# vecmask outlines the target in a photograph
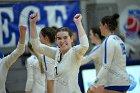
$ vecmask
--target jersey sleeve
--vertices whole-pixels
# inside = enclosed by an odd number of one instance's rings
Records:
[[[47,66],[44,66],[48,68],[46,70],[47,72],[47,80],[55,80],[55,60],[51,59],[52,58],[45,57],[46,60],[44,60],[45,63],[43,64]]]
[[[82,58],[81,66],[82,65],[83,65],[91,61],[92,60],[96,59],[96,57],[97,59],[100,54],[101,49],[101,45],[97,47],[91,52],[89,52],[91,53],[87,55]]]
[[[55,57],[56,52],[56,48],[47,46],[48,45],[42,44],[41,43],[38,38],[33,39],[32,37],[30,40],[30,41],[34,49],[40,53],[41,54],[47,55],[46,56],[51,58],[54,59]]]
[[[47,73],[47,80],[55,80],[55,66],[54,62],[50,63],[47,63],[47,68],[48,66]]]
[[[74,50],[77,58],[81,57],[85,54],[88,49],[89,45],[87,36],[85,35],[81,37],[80,37],[79,41],[80,39],[80,44],[76,46],[75,45],[75,50]]]
[[[103,54],[104,52],[103,56],[104,54],[103,59],[103,64],[100,71],[99,72],[95,81],[94,84],[98,86],[101,85],[103,85],[103,82],[106,82],[106,78],[109,72],[112,61],[114,55],[115,45],[115,41],[111,38],[108,37],[105,41],[104,43],[104,47],[103,50],[104,48],[103,52],[104,50]]]
[[[18,43],[17,48],[10,54],[8,56],[4,57],[5,61],[5,64],[7,68],[11,68],[10,67],[14,62],[16,62],[17,59],[22,55],[25,50],[25,44],[22,44]]]

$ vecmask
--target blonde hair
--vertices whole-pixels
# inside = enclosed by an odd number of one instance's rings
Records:
[[[40,69],[40,71],[43,75],[45,72],[42,62],[43,62],[43,61],[40,54],[35,51],[32,46],[30,42],[28,42],[28,45],[27,45],[30,50],[34,53],[37,58],[39,62],[38,62]]]

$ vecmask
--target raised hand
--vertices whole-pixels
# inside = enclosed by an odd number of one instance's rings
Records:
[[[26,43],[25,42],[26,33],[27,27],[23,25],[20,25],[19,28],[20,35],[19,42],[22,44]]]
[[[31,14],[30,17],[30,37],[33,38],[37,38],[36,23],[38,19],[38,13],[33,13],[35,14]]]
[[[74,22],[77,23],[81,21],[82,19],[82,15],[80,14],[76,14],[73,19],[74,19]]]
[[[33,13],[35,14],[31,14],[30,17],[30,23],[36,23],[38,19],[38,13]]]

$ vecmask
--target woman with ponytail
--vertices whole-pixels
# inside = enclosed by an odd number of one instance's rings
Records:
[[[126,52],[124,42],[116,35],[114,35],[114,32],[118,25],[117,18],[118,20],[119,16],[118,14],[115,14],[111,16],[106,16],[101,19],[100,27],[101,33],[104,37],[105,35],[105,39],[98,49],[97,48],[94,52],[93,51],[91,55],[86,59],[82,61],[89,61],[97,58],[100,57],[102,61],[102,66],[92,87],[92,89],[96,90],[93,92],[88,92],[91,93],[100,93],[96,91],[100,86],[104,87],[104,93],[126,93],[130,85],[130,81],[128,73],[126,71]]]
[[[56,35],[55,34],[56,40],[56,45],[57,43],[58,47],[51,47],[47,45],[42,44],[38,39],[38,37],[36,29],[36,23],[38,19],[38,15],[39,14],[35,13],[31,15],[30,16],[30,36],[31,36],[30,40],[34,48],[40,53],[55,60],[55,72],[54,93],[81,93],[78,83],[78,76],[79,70],[81,63],[81,59],[88,49],[89,45],[87,36],[84,29],[81,20],[82,22],[82,15],[80,14],[76,14],[73,19],[74,19],[74,21],[78,30],[78,35],[80,43],[79,45],[73,46],[72,45],[73,40],[72,35],[70,29],[66,27],[62,27],[58,29]]]
[[[46,76],[45,75],[45,71],[44,67],[42,63],[42,59],[40,54],[38,53],[33,49],[31,44],[30,43],[29,41],[27,45],[29,51],[31,54],[31,55],[27,60],[27,67],[26,65],[27,69],[27,80],[25,89],[25,93],[45,93],[45,80]]]
[[[43,56],[43,62],[45,67],[46,75],[46,92],[49,93],[54,93],[54,87],[55,73],[54,75],[55,71],[54,68],[55,70],[55,63],[53,59],[44,55]],[[55,37],[57,29],[56,27],[43,27],[40,32],[39,34],[40,40],[41,43],[45,45],[51,46],[52,47],[56,47],[55,41]]]

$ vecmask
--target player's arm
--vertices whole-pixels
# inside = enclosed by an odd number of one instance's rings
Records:
[[[54,80],[47,80],[47,93],[53,93],[54,87]]]
[[[80,42],[80,45],[76,48],[77,58],[79,56],[83,56],[85,54],[89,47],[88,39],[84,29],[81,21],[82,19],[82,15],[80,14],[76,14],[74,17],[74,21],[76,25],[78,30],[78,34]]]
[[[11,68],[10,67],[19,57],[20,56],[24,53],[25,49],[25,41],[26,31],[27,27],[22,25],[20,25],[19,28],[20,36],[19,41],[17,47],[12,53],[5,57],[5,63],[7,68]]]
[[[100,53],[101,49],[101,46],[100,46],[96,48],[91,52],[91,53],[83,57],[82,62],[81,60],[81,65],[83,65],[91,61],[92,60],[96,59],[100,54],[101,52]]]
[[[49,57],[54,59],[56,57],[54,56],[56,52],[56,49],[52,47],[46,46],[48,45],[41,44],[40,40],[38,38],[36,27],[36,23],[38,19],[38,15],[39,14],[35,13],[31,15],[30,16],[30,41],[34,49],[41,54],[43,54]]]

